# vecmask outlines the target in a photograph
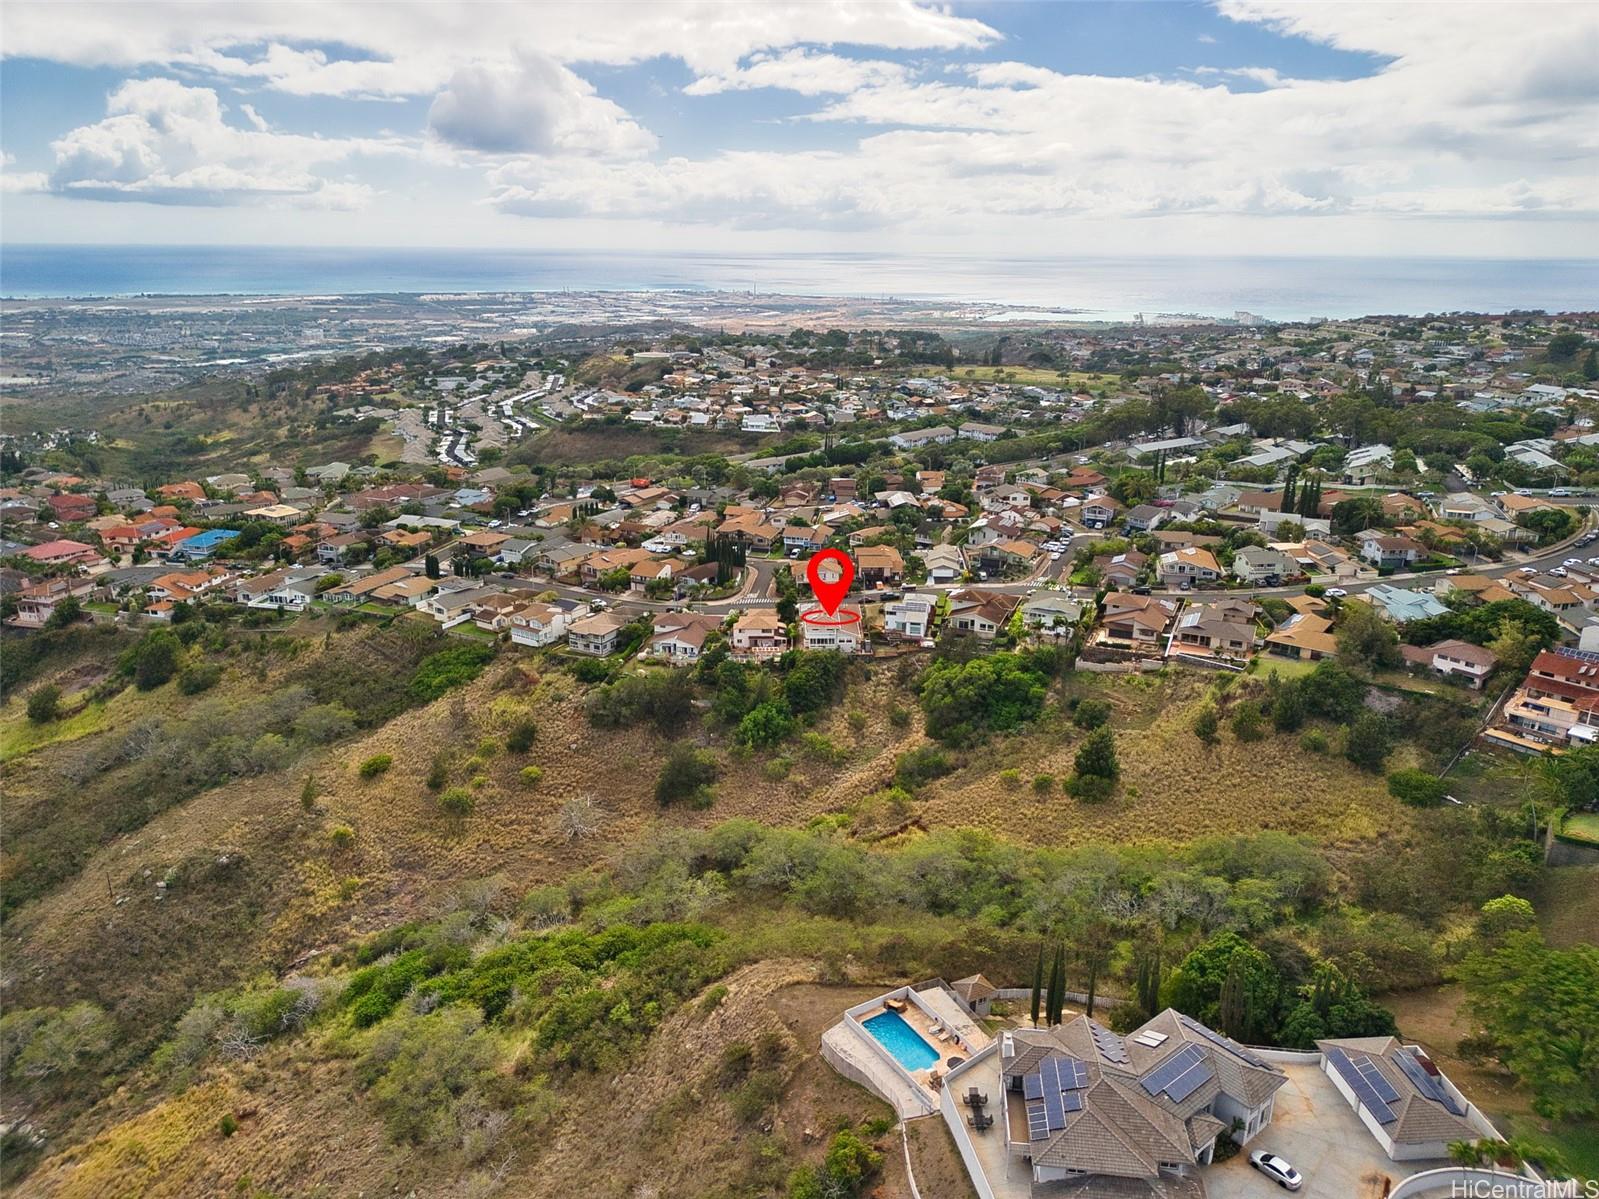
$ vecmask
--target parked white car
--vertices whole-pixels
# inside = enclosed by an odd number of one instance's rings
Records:
[[[1558,577],[1566,577],[1568,573],[1567,569],[1563,566],[1551,568],[1548,572],[1551,576]]]
[[[1297,1191],[1301,1188],[1303,1180],[1300,1174],[1284,1158],[1263,1150],[1258,1150],[1250,1154],[1250,1164],[1286,1190]]]
[[[1335,587],[1326,589],[1323,593],[1325,597],[1332,598],[1341,599],[1346,597],[1348,593],[1345,589]]]

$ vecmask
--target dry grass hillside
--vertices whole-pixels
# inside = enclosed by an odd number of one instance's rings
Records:
[[[592,1195],[596,1199],[631,1199],[644,1194],[683,1199],[777,1182],[795,1163],[819,1160],[834,1128],[890,1114],[886,1106],[832,1072],[813,1051],[823,1031],[844,1007],[875,991],[875,986],[818,986],[811,962],[772,959],[740,970],[725,980],[726,995],[712,1010],[691,1002],[662,1025],[639,1060],[615,1076],[585,1075],[568,1088],[559,1109],[546,1114],[535,1149],[491,1156],[488,1166],[454,1177],[447,1163],[398,1149],[386,1141],[382,1121],[362,1098],[353,1102],[336,1047],[323,1038],[293,1043],[247,1064],[216,1068],[186,1092],[149,1104],[148,1097],[120,1091],[96,1113],[103,1131],[40,1165],[15,1194],[72,1199],[120,1196],[178,1197],[227,1194],[419,1194],[468,1197],[484,1193],[488,1177],[496,1175],[509,1195]],[[959,1178],[953,1146],[941,1128],[919,1128],[914,1153],[924,1194],[960,1195],[948,1185]],[[753,1071],[770,1070],[778,1104],[751,1117],[730,1102],[749,1075],[733,1076],[723,1057],[730,1043],[755,1047]],[[886,1159],[874,1193],[882,1199],[906,1199],[910,1195],[897,1133],[881,1139]],[[225,1138],[217,1125],[222,1113],[234,1114],[239,1131]],[[942,1190],[924,1189],[935,1178]]]

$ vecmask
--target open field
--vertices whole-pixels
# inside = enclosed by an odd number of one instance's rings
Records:
[[[1566,816],[1560,830],[1564,836],[1580,839],[1599,846],[1599,812],[1572,812]]]

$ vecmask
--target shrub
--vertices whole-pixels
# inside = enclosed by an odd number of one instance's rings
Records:
[[[1218,741],[1219,719],[1215,706],[1207,704],[1197,715],[1193,723],[1193,730],[1196,736],[1207,746],[1213,745]]]
[[[470,790],[462,787],[452,787],[440,794],[437,802],[441,811],[454,816],[467,816],[475,809],[475,799]]]
[[[177,671],[180,658],[180,644],[171,630],[157,630],[146,635],[132,653],[135,686],[140,690],[150,690],[167,682]]]
[[[331,846],[337,850],[344,850],[352,846],[355,839],[355,832],[348,824],[337,824],[330,829],[328,835]]]
[[[1068,781],[1066,788],[1069,794],[1083,802],[1104,802],[1114,794],[1115,783],[1113,779],[1101,776],[1077,774]]]
[[[1078,727],[1090,731],[1098,728],[1108,722],[1111,716],[1111,707],[1107,701],[1093,698],[1080,700],[1073,713],[1073,723]]]
[[[430,654],[420,662],[408,688],[417,701],[425,703],[436,699],[450,689],[474,681],[495,653],[490,645],[472,643],[454,646]]]
[[[523,786],[530,788],[536,787],[542,779],[544,773],[542,767],[535,765],[530,765],[525,767],[518,773]]]
[[[1307,752],[1322,754],[1327,752],[1329,748],[1329,741],[1325,733],[1318,729],[1312,729],[1305,732],[1299,739],[1300,748]]]
[[[737,730],[737,737],[740,743],[753,748],[766,748],[780,743],[794,731],[794,720],[785,708],[777,701],[768,701],[755,707],[740,720]]]
[[[300,802],[303,810],[310,811],[313,807],[319,791],[314,775],[308,774],[305,779],[300,796]]]
[[[1432,807],[1442,803],[1447,793],[1447,785],[1443,780],[1425,771],[1417,769],[1402,769],[1389,774],[1387,781],[1389,793],[1401,802],[1411,807]]]
[[[909,725],[911,718],[911,712],[900,706],[896,705],[889,710],[888,717],[890,725],[896,729],[901,730]]]
[[[52,684],[45,684],[35,689],[29,694],[27,702],[27,716],[30,721],[37,724],[46,724],[58,718],[61,694],[60,688]]]
[[[364,779],[371,779],[386,773],[391,767],[393,762],[392,755],[385,753],[381,753],[372,756],[361,762],[358,768],[358,775]]]
[[[509,751],[517,753],[525,753],[531,748],[535,740],[537,732],[536,723],[530,718],[518,722],[506,737],[506,747]]]
[[[1020,785],[1021,778],[1020,771],[1015,768],[1005,768],[999,772],[998,778],[1000,782],[1008,788],[1014,788]]]
[[[767,761],[762,767],[763,776],[774,782],[780,782],[787,778],[792,770],[793,762],[789,757],[780,756]]]
[[[237,1132],[239,1125],[235,1116],[231,1112],[222,1116],[219,1122],[219,1132],[224,1139],[229,1138]]]
[[[221,663],[202,661],[188,665],[177,675],[177,689],[186,696],[202,693],[214,687],[221,680],[223,669]]]
[[[859,710],[851,710],[847,717],[847,722],[852,731],[859,733],[865,730],[867,726],[867,717],[865,713]]]
[[[448,770],[447,763],[444,753],[438,753],[432,760],[428,774],[425,779],[425,785],[428,789],[436,792],[442,790],[448,781]]]
[[[1380,771],[1391,747],[1388,723],[1385,718],[1374,712],[1367,711],[1361,714],[1349,728],[1346,741],[1345,756],[1357,766],[1374,773]]]
[[[1108,727],[1102,727],[1091,732],[1078,749],[1074,762],[1075,769],[1078,775],[1096,776],[1112,781],[1120,774],[1113,731]]]
[[[1263,724],[1259,708],[1252,701],[1239,704],[1230,722],[1230,726],[1237,741],[1248,743],[1258,741],[1264,736]]]
[[[716,984],[707,990],[699,1003],[699,1009],[702,1014],[709,1014],[719,1007],[725,1000],[729,992],[728,986],[722,984]]]
[[[1111,1030],[1120,1034],[1130,1033],[1148,1021],[1149,1015],[1139,1003],[1129,1000],[1118,1003],[1110,1009],[1106,1021],[1107,1025]]]
[[[921,746],[901,754],[896,761],[895,781],[898,786],[911,791],[924,784],[950,773],[955,767],[949,756],[936,746]]]
[[[1049,793],[1055,787],[1055,775],[1047,773],[1040,773],[1033,779],[1032,788],[1035,794],[1043,795]]]
[[[355,713],[341,704],[330,703],[311,706],[303,711],[294,719],[294,733],[303,740],[315,744],[328,743],[350,734],[356,729]],[[183,681],[180,675],[180,688]]]
[[[715,757],[710,753],[680,742],[673,746],[659,776],[655,792],[656,802],[665,805],[686,801],[697,807],[708,806],[710,799],[710,787],[717,778],[718,769]]]

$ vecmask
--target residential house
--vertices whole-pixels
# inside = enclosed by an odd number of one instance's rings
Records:
[[[1462,1142],[1496,1141],[1492,1128],[1418,1045],[1406,1045],[1391,1036],[1316,1041],[1323,1072],[1386,1153],[1394,1161],[1449,1159],[1451,1145]]]
[[[755,608],[743,612],[734,623],[731,638],[731,651],[734,659],[762,661],[773,659],[788,651],[791,645],[787,627],[772,608]]]
[[[834,623],[819,604],[810,604],[801,609],[800,627],[803,647],[807,650],[832,650],[847,654],[860,653],[865,651],[867,644],[862,622]],[[811,620],[804,619],[809,614],[815,614]]]
[[[426,596],[414,605],[419,611],[425,612],[446,629],[474,619],[477,609],[503,593],[496,588],[467,586],[441,588],[431,595]]]
[[[476,627],[492,632],[503,632],[509,630],[511,614],[522,607],[526,601],[522,594],[496,590],[471,607],[471,618]]]
[[[316,582],[327,570],[321,567],[288,567],[254,577],[235,581],[231,586],[235,601],[251,608],[299,612],[304,611],[316,597]]]
[[[954,632],[971,635],[983,640],[992,640],[1009,621],[1018,604],[1019,597],[996,591],[976,588],[963,588],[950,594],[946,626]]]
[[[1245,546],[1235,551],[1232,572],[1235,578],[1250,584],[1276,586],[1283,580],[1297,575],[1301,572],[1296,561],[1282,550],[1270,547]]]
[[[1111,592],[1105,596],[1098,639],[1105,642],[1146,649],[1158,647],[1178,608],[1177,601],[1120,592]]]
[[[885,605],[883,615],[885,632],[905,639],[920,640],[929,637],[936,616],[937,602],[935,596],[913,592],[905,595],[903,599]]]
[[[197,530],[179,530],[175,532],[188,534],[187,536],[175,537],[169,542],[166,555],[170,560],[180,562],[195,562],[207,560],[223,545],[238,536],[238,530],[221,528],[201,531]],[[158,543],[163,538],[156,538]]]
[[[675,663],[690,663],[698,660],[708,636],[720,628],[723,619],[718,615],[683,612],[658,614],[654,620],[652,633],[644,651],[648,656],[665,659]]]
[[[1251,601],[1229,598],[1210,603],[1194,603],[1179,614],[1170,651],[1231,660],[1247,660],[1253,653],[1258,640],[1256,625],[1259,609]]]
[[[103,561],[98,550],[91,546],[71,539],[57,539],[25,548],[20,555],[36,563],[44,565],[91,564]]]
[[[69,597],[80,600],[94,590],[95,584],[91,578],[55,577],[28,583],[15,592],[16,612],[6,622],[18,628],[41,629],[55,613],[58,605]]]
[[[1449,610],[1430,592],[1398,588],[1383,583],[1369,588],[1362,598],[1379,608],[1388,619],[1400,624],[1443,614]]]
[[[1071,632],[1082,619],[1083,603],[1064,592],[1041,590],[1032,594],[1021,606],[1021,614],[1024,624],[1031,629],[1058,635]]]
[[[350,554],[357,551],[357,547],[365,547],[368,543],[368,537],[365,533],[353,532],[323,538],[317,544],[317,560],[325,565],[334,566],[343,563]]]
[[[1407,664],[1417,668],[1428,669],[1442,676],[1464,678],[1474,690],[1480,688],[1497,663],[1496,655],[1484,647],[1451,638],[1427,646],[1401,646],[1401,652]]]
[[[560,605],[530,601],[509,612],[509,628],[513,644],[538,648],[554,644],[566,635],[570,613]],[[588,609],[586,605],[578,610],[587,615]]]
[[[966,570],[964,558],[959,547],[948,545],[935,545],[918,553],[927,572],[927,582],[935,584],[955,583],[964,577]]]
[[[1332,630],[1332,620],[1312,612],[1296,612],[1266,635],[1266,652],[1309,662],[1318,662],[1325,657],[1333,657],[1338,651],[1338,639]]]
[[[888,440],[896,448],[902,450],[916,449],[931,444],[942,444],[955,440],[957,436],[956,430],[943,424],[930,427],[903,431],[891,435]]]
[[[1007,538],[982,545],[978,551],[979,560],[990,570],[1026,572],[1043,559],[1043,552],[1037,544],[1023,539]]]
[[[1199,547],[1191,547],[1162,553],[1158,561],[1158,571],[1165,586],[1195,586],[1218,583],[1222,577],[1222,570],[1216,558],[1209,550]]]
[[[1379,530],[1367,530],[1358,535],[1361,558],[1382,570],[1403,569],[1426,557],[1428,552],[1425,546],[1409,537],[1387,534]]]
[[[1086,498],[1077,511],[1078,518],[1086,528],[1105,528],[1114,522],[1123,510],[1123,505],[1107,494]]]
[[[856,566],[863,584],[890,586],[897,585],[904,579],[904,561],[898,549],[890,545],[862,546],[855,554]]]
[[[1357,448],[1347,454],[1340,469],[1343,481],[1352,484],[1363,484],[1368,483],[1382,474],[1392,470],[1394,453],[1391,447],[1380,443]]]
[[[1150,504],[1140,504],[1128,510],[1123,520],[1123,527],[1130,532],[1151,532],[1170,515],[1167,509]]]
[[[615,652],[621,631],[627,623],[625,619],[612,612],[600,612],[575,621],[568,626],[568,648],[573,652],[601,658]]]
[[[72,493],[59,493],[47,497],[46,504],[50,508],[55,520],[62,523],[80,523],[88,521],[96,516],[98,509],[94,496]]]
[[[664,580],[669,581],[673,578],[677,563],[671,558],[642,560],[629,568],[629,584],[632,591],[638,594],[644,594],[651,584]]]
[[[339,604],[359,604],[383,587],[412,578],[414,573],[405,566],[394,566],[389,568],[349,580],[322,593],[322,599],[327,602]],[[429,583],[433,580],[423,580]]]
[[[1131,587],[1139,581],[1149,561],[1148,555],[1135,550],[1128,550],[1118,554],[1096,557],[1093,561],[1094,568],[1098,571],[1100,580],[1109,586],[1120,589]]]
[[[1167,1008],[1124,1038],[1080,1013],[1049,1029],[1020,1028],[1003,1032],[998,1043],[1003,1127],[1008,1157],[1028,1172],[1035,1194],[1067,1185],[1060,1193],[1154,1197],[1204,1194],[1197,1168],[1212,1162],[1223,1134],[1247,1145],[1273,1120],[1275,1093],[1288,1082],[1285,1073],[1253,1052],[1177,1011]]]

